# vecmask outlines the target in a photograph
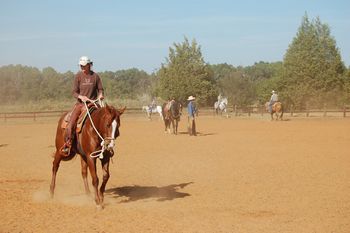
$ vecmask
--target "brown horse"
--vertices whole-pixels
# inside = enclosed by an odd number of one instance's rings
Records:
[[[270,113],[271,115],[271,120],[275,120],[274,119],[273,115],[275,114],[276,116],[276,120],[282,120],[283,114],[283,106],[281,102],[275,102],[272,106],[272,111]],[[266,111],[268,111],[269,113],[269,102],[266,102],[265,107],[266,105]]]
[[[167,107],[168,103],[164,103],[162,107],[162,112],[165,128],[165,132],[171,133],[170,128],[171,126],[169,125],[172,125],[172,133],[176,135],[178,132],[178,123],[180,120],[181,113],[182,109],[182,105],[179,102],[175,101],[169,106],[168,105]]]
[[[54,194],[56,176],[61,160],[67,161],[72,159],[76,154],[80,154],[81,160],[81,170],[86,193],[89,194],[90,192],[87,179],[87,168],[89,168],[92,180],[92,184],[94,189],[95,198],[95,202],[98,208],[103,208],[103,201],[105,188],[110,175],[109,174],[109,166],[110,158],[114,155],[113,146],[114,148],[115,139],[119,136],[120,118],[126,107],[118,110],[111,106],[106,105],[105,107],[99,107],[93,111],[87,119],[80,133],[76,133],[75,136],[70,154],[66,156],[60,151],[64,143],[65,130],[62,126],[66,113],[61,116],[58,123],[55,142],[56,146],[56,151],[54,155],[54,159],[52,169],[52,178],[50,188],[51,198]],[[99,181],[96,170],[96,158],[100,157],[103,173],[103,180],[99,190],[98,189]]]

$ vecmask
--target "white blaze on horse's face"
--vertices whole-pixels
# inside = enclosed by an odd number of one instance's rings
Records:
[[[112,128],[111,135],[110,137],[114,139],[115,139],[115,133],[117,129],[118,125],[117,121],[114,119],[112,123]],[[114,140],[111,140],[111,141],[108,146],[108,148],[113,148],[114,146]]]

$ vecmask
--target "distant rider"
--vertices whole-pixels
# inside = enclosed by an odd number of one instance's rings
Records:
[[[272,107],[274,104],[274,103],[278,102],[278,94],[273,90],[272,89],[272,93],[269,103],[269,110],[270,114],[272,111]]]

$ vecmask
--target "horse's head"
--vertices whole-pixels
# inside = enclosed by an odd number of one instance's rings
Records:
[[[106,106],[100,109],[99,110],[98,122],[96,122],[96,127],[99,133],[103,139],[104,141],[104,145],[107,150],[111,152],[113,152],[113,148],[115,144],[115,140],[119,135],[120,120],[120,116],[125,112],[126,107],[125,107],[121,109],[116,109],[112,106],[106,105]]]
[[[180,117],[181,113],[181,104],[178,102],[176,101],[172,103],[170,107],[170,111],[172,116],[174,119],[178,119]]]

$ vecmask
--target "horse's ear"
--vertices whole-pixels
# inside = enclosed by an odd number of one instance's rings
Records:
[[[121,116],[123,114],[126,109],[126,106],[122,107],[124,108],[118,109],[118,111],[120,114]]]

